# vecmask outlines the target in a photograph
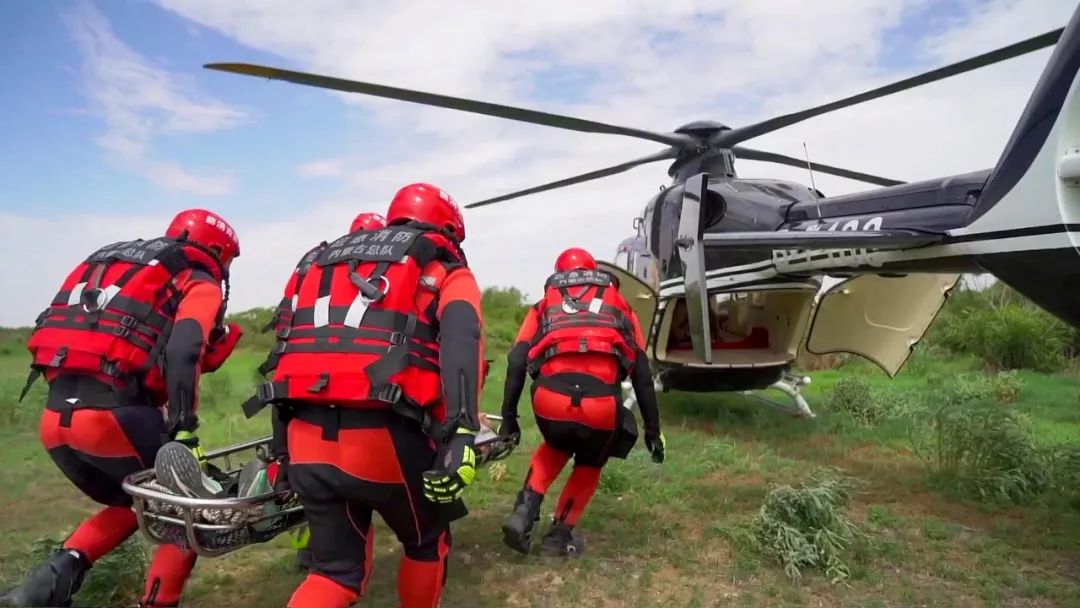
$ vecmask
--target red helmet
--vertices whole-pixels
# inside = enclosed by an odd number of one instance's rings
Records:
[[[569,248],[560,254],[556,260],[555,267],[555,272],[564,272],[572,270],[593,270],[597,269],[597,263],[593,256],[586,250],[579,248]]]
[[[370,212],[365,212],[356,216],[351,225],[349,231],[351,233],[360,230],[378,230],[386,227],[386,220],[381,214]]]
[[[434,226],[444,230],[459,243],[465,239],[465,229],[462,213],[453,198],[447,193],[436,186],[425,183],[414,183],[401,188],[395,195],[388,208],[387,219],[390,224],[395,224],[413,221]]]
[[[232,260],[240,255],[240,248],[237,234],[230,224],[218,215],[210,211],[202,209],[188,209],[178,213],[169,225],[164,236],[174,239],[183,238],[206,248],[216,255],[224,268],[228,268]]]

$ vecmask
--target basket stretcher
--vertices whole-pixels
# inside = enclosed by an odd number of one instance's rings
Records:
[[[189,549],[204,557],[217,557],[249,545],[267,542],[285,532],[304,526],[306,522],[303,506],[296,495],[290,492],[268,492],[245,497],[193,498],[174,494],[157,482],[155,470],[151,468],[129,475],[122,484],[123,490],[133,498],[133,505],[141,534],[155,544],[170,543]],[[267,463],[271,461],[270,436],[207,452],[209,475],[220,483],[227,492],[236,488],[244,465],[254,459]],[[500,437],[485,423],[476,439],[477,467],[505,458],[513,451],[515,444]],[[500,416],[484,414],[485,421],[502,420]]]

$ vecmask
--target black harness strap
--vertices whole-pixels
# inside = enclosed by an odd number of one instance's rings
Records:
[[[22,402],[35,382],[39,379],[42,374],[42,366],[32,365],[23,388],[20,393],[19,402]],[[62,346],[56,352],[47,367],[57,368],[61,366],[68,353],[68,346]]]
[[[268,404],[286,399],[288,391],[288,386],[286,382],[266,382],[259,384],[256,388],[256,393],[244,402],[241,407],[246,418],[250,418],[256,415]]]
[[[319,405],[304,405],[302,401],[287,400],[287,382],[270,382],[259,385],[257,392],[241,406],[246,419],[256,415],[270,403],[288,403],[292,416],[323,427],[323,440],[336,441],[339,428],[372,428],[385,426],[393,420],[387,417],[387,410],[358,408],[347,408]],[[405,398],[399,386],[391,384],[386,384],[378,397],[371,400],[386,403],[389,411],[395,416],[403,417],[416,423],[424,433],[437,439],[437,426],[429,410]]]
[[[622,395],[619,383],[607,384],[588,374],[576,373],[563,373],[550,376],[537,376],[534,380],[534,385],[538,386],[559,394],[570,396],[572,406],[577,407],[581,406],[582,399],[587,398],[606,397],[610,396],[618,398]]]

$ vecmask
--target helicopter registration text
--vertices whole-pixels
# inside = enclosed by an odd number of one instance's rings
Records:
[[[777,272],[790,272],[815,268],[872,266],[877,268],[883,264],[873,256],[873,251],[865,248],[837,249],[830,248],[809,250],[800,249],[780,250],[773,250],[772,259]],[[807,232],[836,231],[873,231],[882,229],[883,221],[882,216],[875,216],[863,221],[857,218],[837,221],[829,225],[821,223],[812,224],[803,229]]]

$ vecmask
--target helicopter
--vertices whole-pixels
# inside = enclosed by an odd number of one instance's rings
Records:
[[[1080,29],[1080,7],[1064,27],[974,57],[836,101],[735,128],[709,120],[691,122],[670,132],[659,132],[487,102],[245,63],[211,63],[208,69],[421,104],[579,132],[626,136],[665,144],[659,152],[610,167],[464,205],[467,210],[614,175],[645,164],[670,160],[670,184],[652,197],[633,223],[636,234],[620,243],[614,260],[599,264],[619,279],[620,289],[639,317],[659,390],[745,393],[777,388],[790,402],[765,401],[804,417],[815,416],[799,390],[811,380],[792,371],[801,349],[813,354],[850,353],[870,360],[892,378],[902,369],[963,273],[990,273],[1065,322],[1080,327],[1080,289],[1061,289],[1080,280]],[[996,165],[992,169],[910,183],[739,145],[749,140],[808,119],[975,70],[1051,46],[1055,47]],[[879,188],[830,198],[814,187],[787,180],[739,178],[734,168],[737,158],[781,164],[865,182]]]

